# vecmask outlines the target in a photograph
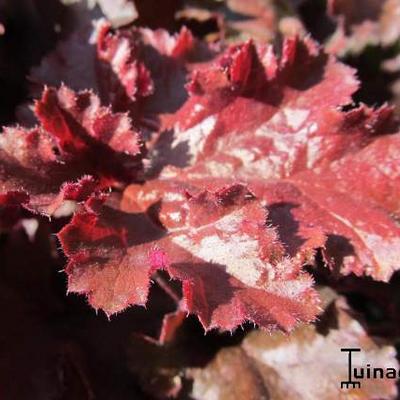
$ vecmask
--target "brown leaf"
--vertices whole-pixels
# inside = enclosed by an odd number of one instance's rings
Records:
[[[223,349],[205,369],[194,369],[188,374],[194,378],[192,395],[197,400],[216,399],[220,400],[237,399],[310,400],[325,399],[330,400],[354,398],[368,400],[377,398],[384,399],[395,399],[397,392],[395,379],[362,379],[360,389],[341,390],[339,382],[347,380],[347,353],[341,352],[341,348],[361,348],[361,353],[353,353],[353,368],[365,367],[368,362],[372,367],[399,368],[394,347],[381,345],[368,335],[360,322],[354,317],[342,297],[331,307],[335,322],[325,334],[313,326],[304,326],[299,328],[289,336],[279,333],[268,335],[262,332],[254,331],[247,336],[240,347]]]

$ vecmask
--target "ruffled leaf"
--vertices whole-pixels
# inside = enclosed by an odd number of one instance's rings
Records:
[[[231,330],[247,320],[251,320],[267,330],[276,326],[289,331],[299,320],[308,321],[313,320],[318,310],[318,302],[316,294],[311,287],[312,278],[301,271],[301,263],[287,258],[274,230],[266,225],[266,214],[247,189],[240,185],[234,185],[212,192],[198,190],[195,195],[185,194],[183,185],[170,185],[153,190],[151,186],[144,193],[139,188],[133,188],[128,201],[122,203],[123,212],[106,204],[94,210],[95,200],[90,201],[59,234],[64,250],[71,260],[67,268],[70,290],[88,294],[90,303],[96,308],[101,308],[110,314],[120,311],[131,304],[145,304],[152,271],[162,268],[166,269],[170,276],[183,282],[183,302],[182,309],[198,315],[204,327]],[[151,199],[153,203],[146,213],[140,210],[143,205],[139,202],[142,197]],[[157,213],[157,195],[166,199]]]
[[[122,182],[130,182],[139,178],[141,168],[142,146],[138,132],[132,129],[131,122],[127,114],[113,113],[110,109],[101,106],[98,98],[92,92],[82,92],[76,93],[62,85],[61,89],[46,88],[41,99],[35,103],[35,114],[41,125],[28,130],[20,127],[6,128],[0,136],[0,200],[3,204],[21,202],[30,210],[52,216],[67,200],[79,202],[84,200],[96,189],[117,185]]]

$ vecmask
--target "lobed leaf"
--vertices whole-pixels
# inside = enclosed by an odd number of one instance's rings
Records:
[[[129,202],[123,203],[123,211],[111,208],[107,203],[99,207],[97,200],[90,200],[82,211],[74,216],[70,224],[60,232],[59,237],[64,249],[70,260],[66,270],[69,276],[69,290],[88,294],[90,303],[96,308],[101,308],[109,314],[117,312],[132,304],[145,304],[147,297],[151,273],[158,269],[166,269],[170,276],[183,282],[183,300],[182,309],[198,315],[205,329],[216,328],[231,330],[248,319],[267,329],[277,326],[288,331],[300,320],[311,321],[318,311],[318,299],[313,289],[311,277],[301,271],[301,263],[287,258],[274,230],[266,225],[266,213],[243,185],[232,185],[213,192],[198,190],[196,194],[186,197],[178,185],[167,185],[168,190],[162,187],[142,193],[139,188],[133,188],[137,198],[149,197],[157,203],[157,196],[171,200],[163,204],[159,212],[151,210],[143,212],[132,193]]]
[[[141,167],[142,147],[139,134],[132,129],[130,119],[126,114],[116,113],[100,105],[99,99],[89,91],[76,93],[63,85],[60,89],[46,88],[41,99],[35,103],[34,112],[41,125],[31,129],[25,129],[21,127],[6,128],[0,136],[0,202],[5,203],[22,203],[30,210],[48,215],[54,214],[67,201],[84,201],[94,190],[110,186],[116,186],[121,182],[139,179]]]

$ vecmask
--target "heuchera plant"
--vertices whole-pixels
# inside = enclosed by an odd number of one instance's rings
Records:
[[[91,33],[89,11],[81,12],[78,29],[46,56],[31,72],[33,104],[19,107],[19,123],[6,126],[0,136],[0,200],[2,228],[6,233],[26,225],[26,216],[44,221],[43,216],[57,222],[56,236],[65,260],[68,293],[81,293],[95,310],[104,312],[111,320],[131,306],[147,306],[152,285],[157,285],[175,299],[175,309],[164,315],[159,343],[171,342],[190,314],[197,316],[204,330],[233,331],[251,321],[261,330],[290,332],[300,323],[315,323],[326,309],[314,282],[320,272],[336,282],[348,279],[388,282],[399,268],[400,242],[400,129],[392,105],[369,106],[352,100],[360,85],[356,71],[335,57],[334,53],[343,54],[361,31],[361,22],[351,34],[344,29],[356,16],[339,1],[328,2],[328,16],[339,21],[336,34],[329,40],[328,51],[301,30],[282,38],[280,45],[253,40],[212,42],[196,38],[187,26],[174,34],[162,29],[124,25],[140,15],[131,2],[103,2],[99,4],[119,28],[102,19]],[[216,370],[214,378],[207,378],[208,370],[197,369],[188,374],[195,381],[193,398],[203,398],[203,388],[218,385],[219,364],[232,357],[237,366],[245,356],[254,364],[258,347],[265,345],[255,332],[241,345],[245,350],[223,353],[207,369]],[[314,328],[302,328],[295,335],[295,346],[310,329],[310,346],[320,352],[320,335]],[[340,323],[346,327],[321,339],[328,342],[342,336],[345,343],[350,322]],[[340,318],[354,318],[342,298]],[[392,398],[395,388],[389,383],[383,391],[385,398]],[[379,40],[386,41],[390,22],[386,21]],[[280,380],[288,380],[288,373],[280,369]],[[227,392],[226,398],[234,398],[239,394]],[[329,389],[329,396],[336,396],[336,389]],[[294,11],[298,3],[289,2]],[[263,376],[265,386],[272,384]],[[207,18],[215,18],[210,10]]]

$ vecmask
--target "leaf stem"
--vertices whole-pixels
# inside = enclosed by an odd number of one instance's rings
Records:
[[[175,291],[166,279],[158,272],[156,272],[153,279],[157,282],[161,289],[163,289],[166,294],[168,294],[175,303],[178,304],[180,303],[180,297]]]

